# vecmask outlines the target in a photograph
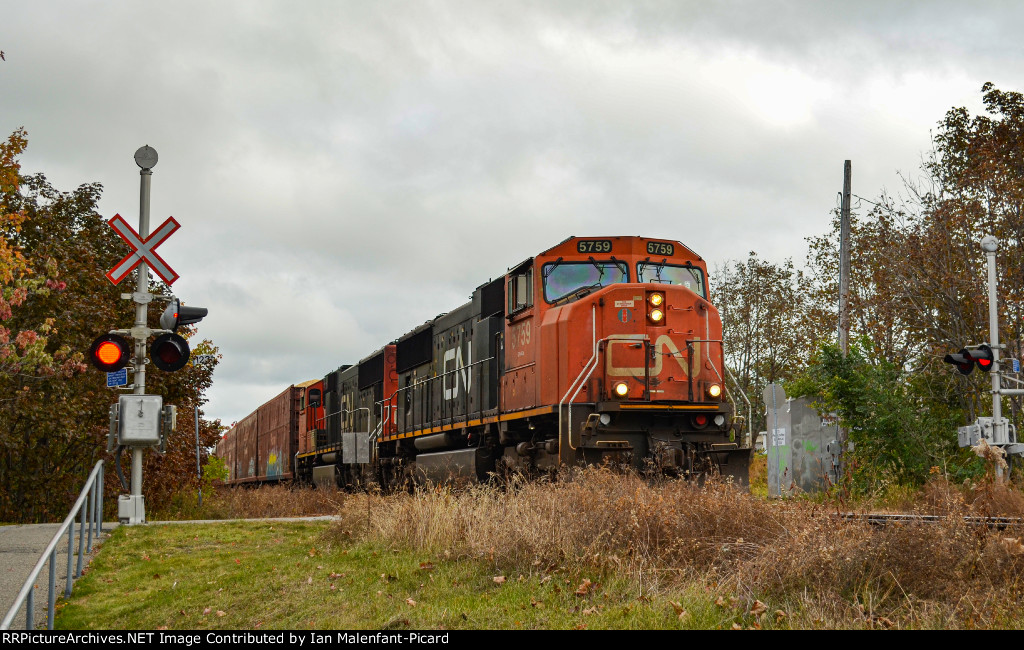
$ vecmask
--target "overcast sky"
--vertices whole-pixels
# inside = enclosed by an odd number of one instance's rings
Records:
[[[900,189],[899,173],[915,177],[936,125],[953,105],[981,112],[981,85],[990,80],[1003,90],[1024,90],[1024,2],[1000,2],[776,2],[420,1],[184,2],[0,0],[0,138],[24,125],[30,137],[22,171],[44,173],[59,190],[97,181],[105,187],[100,211],[138,226],[139,176],[132,154],[147,143],[160,153],[152,184],[152,226],[173,215],[182,226],[157,252],[181,275],[172,290],[187,303],[210,308],[199,330],[223,352],[204,415],[230,424],[288,386],[356,361],[417,325],[466,301],[473,288],[570,235],[642,235],[681,240],[714,266],[756,252],[766,260],[804,262],[807,237],[823,234],[841,189],[844,159],[853,160],[853,193],[868,198]]]

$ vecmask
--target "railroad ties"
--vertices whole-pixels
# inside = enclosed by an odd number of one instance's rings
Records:
[[[858,513],[847,512],[835,514],[837,518],[848,521],[861,521],[878,526],[885,526],[906,523],[940,523],[948,518],[944,515],[905,514]],[[970,525],[983,526],[1000,530],[1011,528],[1024,528],[1024,518],[1016,517],[997,517],[963,516],[963,521]]]

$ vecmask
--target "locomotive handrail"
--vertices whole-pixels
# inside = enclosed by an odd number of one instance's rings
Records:
[[[720,339],[694,339],[688,342],[695,342],[718,343],[723,347],[722,354],[722,359],[723,367],[745,401],[747,408],[747,418],[748,430],[745,443],[745,446],[751,446],[753,441],[751,413],[752,407],[750,402],[744,391],[741,390],[739,384],[725,363],[724,352],[724,341]],[[711,364],[712,369],[725,387],[726,382],[713,364]],[[733,399],[733,408],[736,409],[736,405]],[[732,401],[731,395],[732,391],[728,392]]]
[[[325,430],[327,426],[327,418],[331,416],[337,415],[343,413],[354,413],[360,411],[367,411],[369,421],[370,415],[370,409],[367,407],[361,407],[354,409],[341,409],[332,413],[326,414],[319,420],[323,422]],[[318,420],[315,419],[314,418],[314,426]]]
[[[745,443],[745,446],[753,446],[752,421],[751,415],[752,407],[749,399],[746,395],[739,383],[734,376],[732,372],[724,362],[724,354],[723,356],[723,365],[728,375],[738,390],[737,391],[743,398],[747,406],[747,418],[748,430]]]
[[[416,389],[445,377],[487,362],[496,360],[495,356],[484,359],[467,364],[431,377],[427,377],[419,380],[410,385],[398,388],[388,397],[378,402],[382,404],[388,401],[389,414],[391,408],[398,408],[397,403],[392,407],[392,401],[396,399],[399,393],[408,390]],[[469,390],[466,391],[466,414],[468,419],[469,411],[468,404]],[[442,421],[444,418],[444,405],[442,402]],[[395,426],[397,431],[398,423],[396,418]],[[477,389],[480,390],[479,382],[477,382]]]
[[[49,563],[47,630],[53,630],[56,595],[56,548],[61,537],[68,531],[67,575],[64,592],[65,598],[70,596],[74,579],[81,576],[83,565],[83,547],[87,538],[86,552],[91,552],[94,530],[97,539],[102,531],[103,482],[103,460],[99,460],[94,466],[70,512],[48,544],[26,580],[13,604],[0,624],[0,630],[8,630],[21,605],[26,604],[26,630],[34,630],[34,598],[35,582],[45,564]],[[72,576],[74,552],[74,530],[75,516],[80,513],[80,527],[76,567]],[[88,517],[88,530],[85,525]]]
[[[571,428],[572,411],[571,406],[572,402],[578,394],[589,377],[597,366],[598,350],[599,342],[596,333],[596,304],[592,304],[592,356],[583,367],[577,377],[570,385],[566,393],[559,402],[558,407],[558,434],[559,444],[561,443],[562,429],[562,408],[563,404],[575,387],[576,391],[569,401],[569,429],[567,432],[567,440],[570,450],[576,450],[572,443]],[[587,376],[586,379],[582,379],[585,372]],[[587,368],[593,364],[588,373]]]

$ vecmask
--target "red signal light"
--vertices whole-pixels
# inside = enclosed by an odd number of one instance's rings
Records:
[[[150,352],[153,363],[156,367],[164,371],[171,372],[181,369],[187,364],[190,356],[190,349],[184,338],[176,334],[169,333],[158,336],[150,346]]]
[[[93,366],[104,372],[115,372],[126,366],[131,355],[131,346],[128,340],[121,336],[113,334],[106,334],[95,339],[90,348],[90,360]]]
[[[992,370],[994,361],[994,353],[991,347],[986,344],[980,344],[977,349],[970,352],[970,356],[974,361],[979,369],[987,372]]]
[[[121,356],[122,352],[121,347],[111,341],[104,341],[98,348],[96,352],[96,357],[102,364],[115,364]]]

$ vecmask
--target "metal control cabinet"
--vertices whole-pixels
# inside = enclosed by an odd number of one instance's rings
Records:
[[[160,442],[162,407],[162,397],[151,395],[123,395],[119,397],[118,445],[134,447],[157,446]]]

